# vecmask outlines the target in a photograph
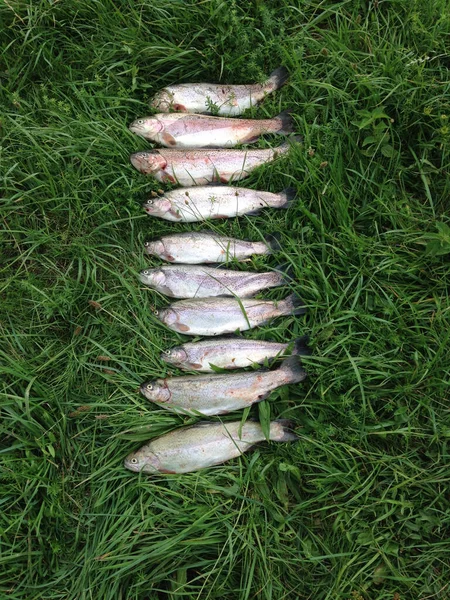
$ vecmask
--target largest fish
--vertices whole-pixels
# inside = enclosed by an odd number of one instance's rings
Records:
[[[170,148],[231,148],[240,144],[252,143],[258,140],[260,136],[271,133],[286,134],[293,133],[294,127],[289,111],[284,111],[272,119],[257,120],[253,119],[237,119],[184,113],[160,114],[135,120],[129,127],[131,131],[149,140]]]
[[[210,113],[227,116],[238,116],[246,109],[259,103],[268,94],[278,89],[285,84],[288,78],[288,72],[286,68],[280,67],[271,73],[265,84],[239,85],[229,85],[205,83],[187,83],[168,86],[159,91],[152,100],[150,106],[160,112],[168,112],[177,111],[195,113]]]
[[[130,160],[133,166],[143,174],[151,175],[163,183],[176,183],[185,187],[204,185],[215,182],[225,183],[240,180],[246,177],[256,168],[265,163],[272,161],[280,155],[286,154],[292,145],[286,142],[275,148],[239,150],[229,149],[223,149],[215,150],[203,149],[187,151],[171,149],[162,149],[138,152],[131,155]],[[300,138],[294,137],[294,141],[298,142]]]
[[[299,356],[292,356],[284,361],[279,368],[271,371],[261,370],[247,372],[206,375],[192,375],[153,380],[143,383],[140,388],[141,393],[149,400],[171,411],[186,414],[216,415],[246,408],[267,398],[273,390],[283,385],[301,382],[306,378],[306,373],[301,366]]]
[[[261,425],[254,421],[247,421],[243,424],[239,421],[222,423],[218,422],[205,422],[175,430],[154,440],[127,456],[124,463],[125,467],[134,472],[153,473],[186,473],[222,463],[238,456],[250,449],[255,444],[266,440]],[[299,438],[291,431],[292,423],[285,420],[277,420],[270,423],[269,440],[279,442],[290,442],[295,441]]]

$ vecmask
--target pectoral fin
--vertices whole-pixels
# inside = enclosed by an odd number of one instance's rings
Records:
[[[176,146],[176,141],[174,137],[170,134],[168,132],[164,132],[162,135],[162,141],[168,146],[172,146],[170,147]]]

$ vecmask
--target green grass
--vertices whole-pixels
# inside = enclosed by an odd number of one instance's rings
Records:
[[[6,0],[0,5],[1,187],[0,369],[1,373],[0,472],[0,597],[20,600],[281,599],[417,599],[450,597],[450,551],[449,284],[450,3],[446,0],[333,1],[141,0]],[[254,173],[244,185],[274,191],[295,184],[300,198],[292,209],[212,225],[221,233],[254,239],[278,231],[284,248],[276,257],[254,259],[248,269],[292,262],[298,281],[291,286],[311,307],[306,317],[283,319],[250,334],[280,341],[308,333],[314,354],[305,361],[310,375],[307,383],[279,390],[250,414],[294,419],[301,439],[297,445],[266,444],[224,466],[184,476],[139,477],[123,468],[123,457],[145,441],[190,421],[150,406],[136,390],[144,379],[165,374],[158,352],[183,338],[165,329],[152,314],[151,305],[164,306],[167,300],[140,286],[135,274],[149,263],[143,252],[144,239],[197,227],[166,223],[144,215],[140,203],[159,186],[130,167],[129,153],[149,146],[126,130],[128,122],[146,114],[149,97],[166,84],[184,81],[252,82],[284,63],[292,73],[290,84],[249,114],[261,118],[291,107],[305,142],[288,156]],[[283,291],[271,291],[268,297],[281,298]]]

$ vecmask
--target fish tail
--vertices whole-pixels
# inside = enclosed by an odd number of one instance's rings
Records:
[[[269,436],[270,440],[280,442],[293,442],[298,440],[300,438],[293,431],[295,424],[293,421],[286,419],[280,419],[271,422],[270,427],[270,434]]]
[[[304,314],[307,310],[301,298],[297,294],[293,293],[278,304],[279,307],[283,315],[295,315]]]
[[[279,251],[282,249],[281,240],[281,235],[278,233],[273,233],[275,234],[270,234],[266,235],[264,239],[265,239],[267,246],[271,249],[271,253]]]
[[[302,381],[306,378],[307,374],[303,368],[299,356],[291,356],[283,361],[281,365],[278,369],[278,372],[283,375],[287,383],[298,383]]]
[[[297,197],[297,192],[296,188],[292,187],[287,187],[279,193],[279,195],[281,202],[273,208],[283,208],[281,209],[289,208],[293,204]]]
[[[282,281],[287,284],[292,282],[295,278],[295,272],[293,267],[291,263],[285,263],[278,265],[275,267],[275,271],[279,272],[282,276]]]
[[[295,123],[292,117],[292,110],[288,109],[278,114],[275,118],[276,120],[280,121],[280,128],[275,133],[286,135],[295,132]]]
[[[292,354],[294,355],[307,356],[311,354],[311,350],[308,346],[309,340],[309,336],[303,336],[294,340],[294,345],[292,350]]]
[[[276,90],[283,86],[287,81],[289,77],[289,72],[285,67],[281,66],[276,69],[271,73],[267,82],[265,86],[271,90]]]

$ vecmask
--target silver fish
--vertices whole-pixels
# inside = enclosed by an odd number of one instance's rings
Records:
[[[188,335],[198,335],[213,336],[247,330],[270,322],[274,317],[303,314],[306,310],[301,300],[293,294],[278,302],[267,300],[256,299],[212,298],[183,300],[177,301],[160,311],[155,311],[156,316],[170,329]]]
[[[266,273],[247,272],[203,266],[185,265],[163,265],[157,268],[143,270],[140,274],[140,279],[143,284],[148,286],[167,296],[174,298],[202,298],[218,296],[237,296],[241,298],[252,297],[262,290],[280,286],[286,283],[284,274],[280,271],[264,272]]]
[[[225,183],[240,180],[246,177],[256,168],[266,163],[274,160],[279,156],[287,153],[291,147],[290,143],[286,142],[275,148],[238,150],[232,149],[208,149],[186,150],[162,149],[138,152],[131,155],[130,159],[133,166],[142,173],[151,175],[161,182],[176,183],[181,186],[193,186],[206,185],[213,182]]]
[[[132,132],[168,148],[231,148],[237,145],[256,142],[260,136],[267,134],[279,134],[286,135],[294,131],[294,123],[289,111],[284,111],[272,119],[239,119],[184,113],[160,114],[135,120],[129,127]]]
[[[260,255],[268,255],[274,250],[279,249],[279,243],[276,239],[269,237],[266,242],[256,242],[241,240],[219,235],[214,232],[197,232],[193,231],[165,236],[157,240],[145,242],[145,250],[149,255],[153,255],[172,263],[194,264],[215,263],[223,263],[234,259],[240,261],[250,257],[255,254]]]
[[[268,79],[264,84],[242,85],[225,85],[205,83],[188,83],[168,86],[157,93],[151,102],[150,106],[157,111],[164,112],[179,111],[193,113],[211,113],[229,116],[238,116],[246,109],[257,104],[264,99],[266,95],[278,89],[285,84],[288,78],[288,72],[286,68],[280,67],[271,73]]]
[[[303,355],[309,353],[306,343],[306,338],[302,337],[288,343],[283,343],[261,340],[257,340],[240,337],[231,337],[233,338],[209,339],[193,343],[186,343],[164,351],[161,355],[161,360],[169,364],[184,370],[195,370],[201,372],[215,372],[211,365],[224,369],[233,369],[249,367],[256,363],[263,364],[266,360],[275,358],[283,355],[290,350],[290,355]]]
[[[199,414],[208,416],[222,414],[248,407],[267,398],[273,390],[283,385],[301,382],[306,378],[306,373],[302,367],[298,356],[294,356],[287,359],[275,371],[261,370],[256,371],[207,375],[191,375],[154,380],[143,383],[140,388],[141,393],[149,400],[171,411],[184,414]]]
[[[209,219],[219,219],[247,215],[256,215],[266,208],[286,209],[292,205],[296,197],[296,189],[289,187],[277,194],[264,191],[258,191],[246,188],[229,186],[206,186],[193,188],[178,188],[165,193],[161,198],[151,198],[144,203],[143,208],[149,215],[175,222],[197,222]]]
[[[247,421],[243,424],[239,421],[222,423],[216,422],[202,422],[193,426],[180,428],[149,442],[137,451],[132,453],[125,459],[124,466],[131,471],[155,474],[160,473],[187,473],[219,464],[239,456],[251,448],[255,444],[266,440],[261,425],[254,421]],[[286,420],[277,420],[270,423],[269,440],[279,442],[292,442],[298,440],[298,436],[291,431],[292,423]]]

